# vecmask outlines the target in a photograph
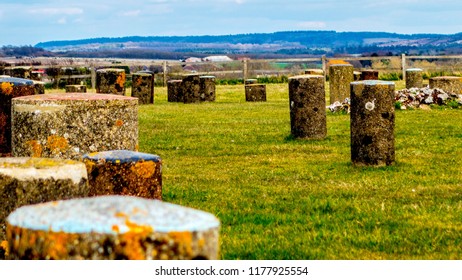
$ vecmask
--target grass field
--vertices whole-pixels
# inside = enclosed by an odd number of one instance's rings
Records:
[[[445,109],[396,111],[396,164],[388,167],[374,168],[357,168],[350,163],[350,146],[349,115],[328,113],[328,138],[319,141],[293,140],[290,136],[290,123],[287,84],[268,84],[267,90],[268,101],[263,103],[246,103],[243,85],[217,87],[217,100],[213,103],[191,104],[167,103],[166,88],[156,88],[155,104],[139,106],[140,151],[159,155],[163,160],[163,192],[165,201],[204,210],[216,215],[221,220],[221,259],[462,259],[462,110]]]

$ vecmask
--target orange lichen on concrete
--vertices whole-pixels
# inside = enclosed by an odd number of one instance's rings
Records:
[[[3,240],[2,242],[1,240],[0,246],[5,252],[5,256],[8,256],[9,253],[8,248],[8,244],[7,240]]]
[[[151,161],[142,161],[135,163],[135,165],[131,166],[130,169],[132,172],[143,178],[149,178],[153,176],[155,172],[155,168],[156,168],[155,162]]]
[[[191,232],[170,232],[169,231],[168,236],[177,242],[174,243],[178,244],[179,252],[182,255],[186,255],[190,256],[193,254],[192,245],[193,238]]]
[[[52,135],[47,138],[47,142],[46,147],[54,154],[64,153],[68,148],[68,140],[63,137],[55,135]]]
[[[14,88],[12,83],[6,82],[2,82],[0,85],[0,90],[6,95],[11,95],[13,92],[13,88]]]
[[[30,140],[25,143],[29,146],[30,152],[30,156],[33,157],[40,157],[42,156],[43,148],[41,144],[36,140]]]
[[[125,72],[121,72],[119,76],[117,77],[116,84],[117,84],[121,87],[119,88],[124,88],[124,86],[126,78]]]
[[[120,230],[118,225],[113,225],[111,228],[111,230],[117,233],[119,233]]]
[[[115,126],[120,127],[124,124],[123,120],[117,119],[115,122]]]

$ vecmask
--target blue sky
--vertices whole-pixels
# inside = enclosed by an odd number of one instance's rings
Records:
[[[177,35],[219,35],[249,33],[266,33],[278,31],[299,30],[371,31],[382,31],[408,34],[417,33],[435,33],[450,34],[462,32],[462,0],[378,0],[374,1],[358,0],[287,0],[283,1],[261,0],[143,0],[137,1],[127,0],[123,1],[113,0],[50,0],[46,1],[30,0],[2,0],[0,7],[0,26],[1,30],[0,45],[34,45],[39,42],[55,40],[66,40],[102,37]]]

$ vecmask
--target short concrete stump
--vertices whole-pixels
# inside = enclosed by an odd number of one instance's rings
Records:
[[[44,157],[80,159],[82,155],[93,152],[122,149],[127,150],[138,150],[138,102],[137,98],[107,94],[79,93],[68,93],[62,94],[58,93],[23,97],[13,99],[12,116],[13,124],[12,145],[13,155],[19,157]]]
[[[35,89],[34,82],[31,80],[10,77],[8,76],[0,77],[0,156],[9,156],[11,153],[11,136],[12,132],[11,127],[11,119],[12,99],[16,97],[34,95],[35,93]]]
[[[129,195],[162,200],[162,163],[160,158],[156,155],[124,150],[116,150],[83,155],[83,160],[87,168],[90,189],[89,196],[104,195]]]
[[[205,102],[212,102],[216,100],[216,89],[215,76],[200,76],[200,101]]]
[[[145,104],[154,104],[154,74],[143,72],[139,72],[132,75],[132,92],[131,97],[137,97],[140,105]]]
[[[84,85],[66,85],[65,88],[66,93],[86,93],[87,91],[87,87]]]
[[[462,94],[462,79],[461,77],[453,76],[442,76],[438,77],[430,78],[429,82],[429,86],[432,90],[434,88],[439,88],[447,93],[460,94]]]
[[[35,94],[45,94],[45,83],[40,81],[33,81],[35,92]]]
[[[289,97],[290,107],[291,133],[295,138],[322,139],[326,137],[327,133],[325,92],[324,77],[319,75],[302,75],[289,78]]]
[[[267,101],[266,92],[266,85],[264,84],[246,84],[245,87],[245,97],[247,102],[265,102]]]
[[[188,75],[182,79],[181,89],[184,103],[197,103],[201,102],[200,93],[201,89],[200,82],[200,77],[197,75]]]
[[[125,87],[126,77],[125,70],[121,69],[111,68],[105,69],[100,69],[96,71],[96,92],[99,93],[109,94],[124,95],[125,93]]]
[[[209,213],[156,200],[126,196],[99,196],[97,197],[59,201],[21,207],[9,215],[7,219],[7,236],[10,259],[102,260],[128,259],[133,260],[167,260],[218,259],[219,253],[219,234],[220,222],[215,216]]]
[[[182,91],[182,80],[169,80],[167,83],[167,95],[168,102],[184,102]]]
[[[365,70],[361,71],[360,81],[361,80],[378,80],[379,78],[379,71],[377,70],[367,69],[369,70]]]
[[[59,159],[33,158],[0,158],[0,196],[1,200],[0,207],[0,242],[6,239],[5,230],[5,219],[12,211],[21,206],[49,201],[81,197],[88,196],[88,190],[87,173],[84,163],[75,161]]]
[[[360,81],[361,79],[361,71],[353,71],[353,78],[354,76],[353,80],[356,81]]]
[[[394,135],[395,112],[394,111],[394,94],[395,84],[391,82],[372,80],[351,83],[351,109],[350,118],[351,122],[350,126],[351,138],[351,159],[353,164],[357,166],[379,166],[390,165],[395,162]]]
[[[337,102],[343,102],[346,98],[350,98],[350,83],[354,81],[353,70],[353,66],[349,64],[334,64],[329,67],[329,74],[330,96],[330,104]]]
[[[422,69],[418,68],[408,68],[410,69],[406,69],[405,74],[406,72],[405,84],[407,89],[414,88],[422,88],[423,86],[423,82]]]

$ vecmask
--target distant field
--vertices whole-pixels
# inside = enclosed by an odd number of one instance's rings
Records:
[[[328,113],[328,138],[321,141],[300,141],[291,139],[287,84],[268,84],[268,103],[245,103],[244,86],[217,86],[217,102],[198,104],[167,103],[166,88],[156,88],[155,104],[140,106],[139,113],[140,137],[140,151],[159,155],[163,160],[163,188],[165,201],[200,209],[213,213],[221,220],[221,259],[462,259],[462,253],[462,110],[445,109],[402,111],[396,112],[396,162],[394,166],[378,168],[354,168],[350,162],[349,115]],[[396,88],[404,87],[401,81]]]

